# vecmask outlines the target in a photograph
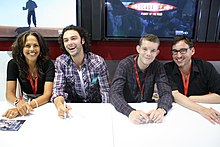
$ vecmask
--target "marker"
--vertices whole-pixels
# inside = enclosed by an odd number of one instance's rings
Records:
[[[64,119],[68,118],[68,112],[64,112]],[[64,106],[67,110],[67,106],[64,100]]]
[[[27,105],[28,104],[30,106],[31,99],[29,97]],[[26,110],[28,114],[29,112],[28,108],[27,110]]]

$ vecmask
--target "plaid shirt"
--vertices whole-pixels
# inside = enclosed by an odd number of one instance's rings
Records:
[[[77,67],[75,63],[74,63],[69,55],[64,54],[58,57],[55,62],[55,76],[54,80],[53,93],[51,99],[52,102],[56,96],[63,96],[67,102],[100,102],[105,103],[109,102],[109,74],[107,68],[107,66],[103,58],[90,52],[86,54],[85,55],[83,65],[81,66],[81,70],[86,70],[87,76],[88,77],[86,82],[88,86],[86,87],[85,88],[86,97],[84,97],[83,91],[81,87],[81,83],[79,75],[77,71]]]
[[[166,110],[167,113],[172,106],[172,93],[171,88],[168,83],[168,79],[165,72],[163,65],[163,64],[156,60],[155,60],[150,64],[145,73],[141,71],[137,64],[138,72],[139,75],[141,86],[144,82],[144,91],[142,99],[141,96],[141,92],[138,86],[134,67],[134,57],[137,55],[131,55],[121,61],[118,66],[115,74],[113,80],[112,85],[110,91],[110,101],[116,109],[117,110],[127,116],[129,116],[130,112],[135,109],[133,109],[128,103],[145,102],[154,102],[156,101],[152,99],[152,97],[154,90],[154,85],[156,82],[159,94],[158,107],[158,108],[162,108]]]

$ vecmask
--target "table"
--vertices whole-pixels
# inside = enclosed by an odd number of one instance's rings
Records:
[[[19,131],[0,131],[0,146],[3,147],[19,146],[26,147],[38,147],[41,145],[45,146],[47,145],[56,147],[56,146],[97,147],[152,147],[162,147],[220,147],[220,141],[219,136],[220,134],[220,125],[214,125],[197,113],[183,107],[177,104],[173,103],[173,107],[165,118],[163,123],[138,125],[134,124],[124,115],[116,111],[114,107],[110,104],[84,103],[68,104],[73,108],[72,112],[73,118],[64,120],[60,119],[57,115],[57,111],[53,103],[49,103],[35,109],[32,115],[15,118],[18,119],[25,119],[26,121]],[[134,102],[131,106],[137,109],[148,111],[156,108],[156,103],[144,103],[134,104]],[[4,113],[6,109],[12,107],[6,101],[0,103],[0,114]],[[220,112],[220,104],[202,104],[208,107],[212,107]]]
[[[41,146],[43,147],[47,146],[56,147],[69,147],[67,146],[76,147],[113,147],[112,122],[111,114],[112,106],[109,104],[70,104],[72,108],[72,112],[73,118],[64,120],[59,118],[57,114],[57,111],[53,103],[49,103],[34,109],[33,115],[27,116],[19,117],[15,119],[25,119],[26,121],[21,128],[17,131],[0,131],[0,147],[11,147],[15,146],[30,147],[37,147]],[[0,102],[0,114],[3,114],[8,106],[5,102]]]
[[[204,118],[199,114],[183,107],[173,102],[173,107],[164,119],[163,123],[156,124],[154,123],[152,124],[136,125],[128,121],[128,118],[123,116],[115,111],[113,112],[114,140],[115,147],[176,147],[220,147],[220,125],[214,125]],[[156,104],[152,103],[143,103],[141,104],[129,104],[134,108],[146,111],[147,112],[152,109],[156,109]],[[214,104],[210,105],[206,104],[207,107],[212,107],[220,112],[220,104]]]

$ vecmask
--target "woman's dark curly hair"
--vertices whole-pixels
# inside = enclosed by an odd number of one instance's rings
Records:
[[[64,53],[68,55],[70,54],[66,51],[63,41],[63,36],[66,31],[71,30],[77,31],[80,37],[81,37],[81,42],[83,37],[84,41],[85,39],[85,43],[83,45],[83,49],[84,53],[88,53],[90,50],[91,46],[89,36],[89,34],[84,28],[72,25],[70,25],[66,27],[62,30],[62,34],[59,37],[58,41],[63,52]]]
[[[28,36],[33,35],[31,36],[35,36],[39,44],[40,48],[40,53],[37,59],[36,65],[38,70],[39,76],[40,77],[44,74],[43,71],[43,67],[46,61],[50,60],[49,51],[49,47],[48,47],[46,42],[40,33],[30,30],[28,31],[21,33],[23,34],[18,35],[11,47],[12,49],[12,56],[15,61],[16,65],[17,64],[19,72],[19,76],[23,82],[27,81],[29,72],[29,67],[27,63],[23,54],[23,49],[24,47]]]

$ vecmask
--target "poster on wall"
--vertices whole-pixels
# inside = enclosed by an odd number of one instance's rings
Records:
[[[193,39],[195,34],[197,13],[198,5],[198,0],[105,0],[105,37],[110,39],[113,38],[139,38],[146,34],[154,34],[161,38],[172,38],[176,35],[186,35]]]
[[[45,37],[58,37],[59,33],[62,28],[67,26],[71,24],[77,25],[77,0],[2,0],[0,7],[0,37],[14,37],[19,34],[25,31],[30,30],[35,30],[41,33]]]

